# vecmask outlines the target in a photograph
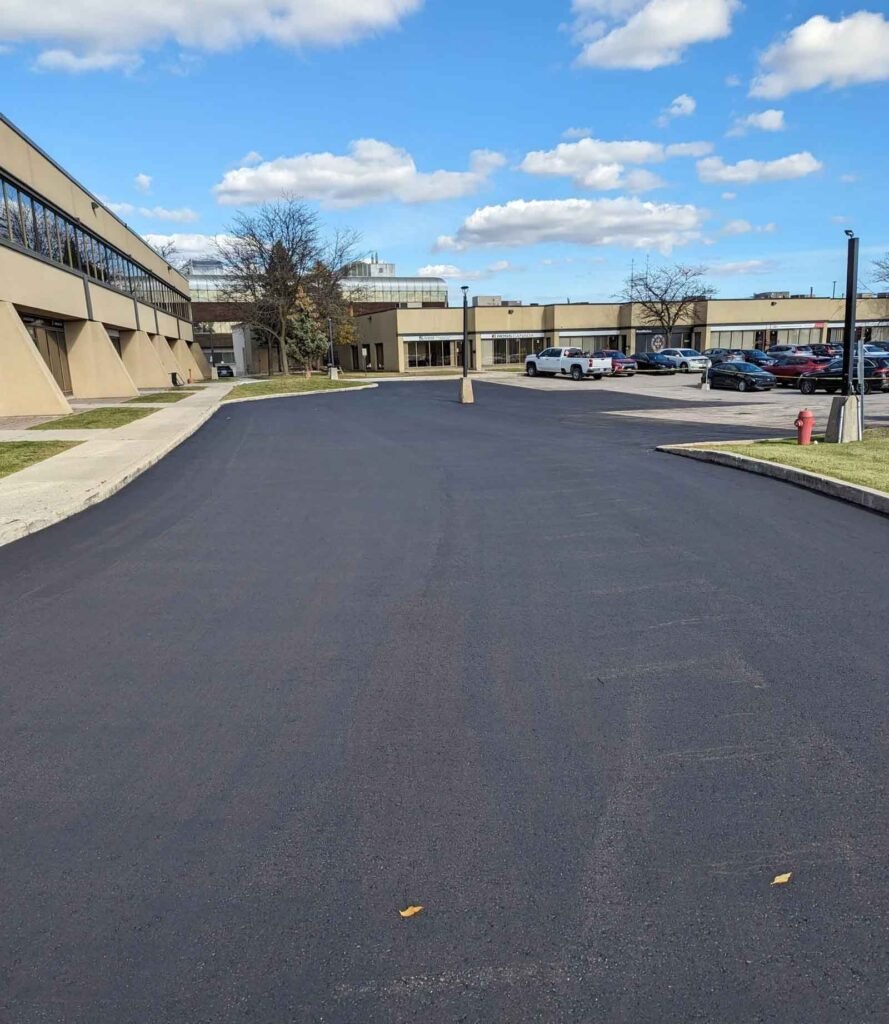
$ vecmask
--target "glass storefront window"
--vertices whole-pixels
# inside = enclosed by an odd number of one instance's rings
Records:
[[[452,365],[452,341],[424,341],[422,342],[406,342],[408,366],[412,368],[435,367],[447,367]]]
[[[543,343],[543,339],[527,338],[493,338],[493,365],[523,364],[526,357],[534,352]]]

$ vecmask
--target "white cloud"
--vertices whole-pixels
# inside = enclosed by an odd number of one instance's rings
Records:
[[[145,193],[149,192],[153,181],[152,177],[144,173],[138,173],[134,179],[134,184],[138,191]]]
[[[539,176],[570,177],[578,186],[599,190],[625,189],[632,192],[641,192],[660,187],[665,183],[650,171],[638,169],[626,172],[625,164],[660,163],[671,157],[700,157],[712,151],[712,145],[705,142],[681,143],[665,146],[659,143],[638,140],[606,141],[590,138],[584,138],[572,143],[561,143],[551,150],[529,152],[518,167],[527,173]]]
[[[760,57],[761,73],[751,83],[750,96],[773,99],[825,85],[835,89],[850,85],[889,80],[889,61],[885,58],[889,48],[889,22],[882,14],[860,11],[836,22],[818,14],[795,28],[780,41],[768,48]]]
[[[737,199],[737,193],[728,191],[722,193],[721,197],[723,200],[730,201]]]
[[[848,173],[846,173],[841,175],[839,180],[843,183],[849,184],[857,181],[858,179],[857,175]]]
[[[658,204],[634,198],[621,197],[610,199],[515,200],[505,204],[479,208],[463,222],[455,236],[441,236],[437,244],[437,249],[458,251],[479,246],[524,246],[550,242],[600,246],[617,245],[668,252],[673,248],[699,239],[706,212],[692,205]]]
[[[741,77],[735,74],[727,75],[724,81],[725,85],[730,88],[735,88],[742,85],[742,81]]]
[[[731,16],[739,5],[738,0],[573,0],[575,40],[584,45],[577,61],[580,65],[610,68],[632,68],[646,70],[678,63],[689,46],[726,37],[731,33]]]
[[[263,158],[261,154],[256,151],[251,150],[238,161],[239,166],[255,166],[263,162]]]
[[[152,208],[141,207],[139,210],[140,215],[147,218],[179,223],[191,223],[199,219],[199,215],[194,211],[189,208],[169,209],[160,206],[156,206]]]
[[[246,166],[227,172],[214,190],[219,202],[226,205],[268,201],[289,193],[305,199],[315,199],[328,206],[344,207],[393,200],[409,203],[421,203],[461,197],[474,193],[506,159],[500,154],[480,149],[470,155],[469,170],[420,172],[408,151],[374,139],[364,139],[351,142],[348,156],[329,153],[310,153],[267,161],[253,167]]]
[[[475,270],[466,270],[451,264],[433,264],[422,267],[417,271],[419,277],[440,277],[449,280],[478,281],[506,271],[514,271],[518,269],[507,260],[499,260],[481,269]]]
[[[265,40],[284,46],[339,45],[397,27],[403,19],[421,8],[423,0],[269,0],[204,0],[200,3],[185,3],[180,0],[158,0],[126,4],[115,0],[43,0],[39,3],[3,0],[0,4],[0,30],[4,42],[34,42],[55,47],[40,54],[36,65],[45,70],[74,71],[132,69],[142,51],[172,42],[189,50],[225,51]]]
[[[785,130],[786,126],[783,111],[778,109],[769,109],[758,113],[754,113],[742,118],[736,118],[731,129],[726,133],[730,136],[741,136],[751,129],[759,130],[767,132],[777,132]]]
[[[108,208],[117,215],[122,217],[134,213],[137,208],[132,204],[125,202],[116,203],[103,200]]]
[[[664,108],[658,120],[658,124],[663,127],[669,124],[671,120],[675,118],[691,116],[695,112],[697,104],[694,98],[687,94],[682,94],[673,99],[668,107]]]
[[[176,233],[170,234],[158,234],[148,233],[143,236],[146,242],[156,248],[171,243],[175,246],[179,257],[183,259],[198,258],[214,254],[217,240],[224,240],[227,236],[223,235],[185,234]]]
[[[720,157],[712,157],[697,161],[698,178],[705,183],[721,183],[741,185],[797,179],[811,174],[821,169],[823,165],[810,153],[806,151],[770,161],[747,159],[731,165],[725,164]]]
[[[774,272],[777,268],[777,264],[772,260],[750,259],[752,260],[711,264],[705,268],[710,275],[729,276],[760,275]]]
[[[77,74],[96,71],[121,71],[128,73],[135,71],[142,63],[141,57],[133,53],[109,51],[89,51],[81,55],[64,48],[44,50],[39,54],[34,63],[35,70],[49,72],[63,72]]]
[[[576,127],[572,127],[565,130],[562,134],[562,138],[566,140],[574,140],[584,138],[592,135],[592,129]]]
[[[830,221],[835,224],[843,224],[848,222],[848,217],[841,215],[835,215],[830,217]]]
[[[773,233],[776,229],[776,225],[773,221],[763,225],[755,226],[745,219],[736,219],[727,222],[722,229],[722,233],[726,235],[739,235],[753,232],[758,233]]]

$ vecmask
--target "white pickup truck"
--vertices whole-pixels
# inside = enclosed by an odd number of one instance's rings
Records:
[[[577,348],[565,348],[557,347],[546,349],[539,353],[529,355],[525,361],[525,371],[530,378],[539,375],[554,375],[569,376],[578,381],[590,376],[596,380],[612,373],[612,358],[595,357]]]

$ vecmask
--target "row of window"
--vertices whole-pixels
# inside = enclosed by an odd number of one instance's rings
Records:
[[[0,241],[9,241],[40,254],[46,258],[83,273],[91,279],[103,283],[181,319],[191,320],[189,299],[116,250],[5,178],[0,177]]]

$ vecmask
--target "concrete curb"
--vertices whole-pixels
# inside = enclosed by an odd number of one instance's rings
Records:
[[[232,406],[230,405],[273,399],[306,397],[323,394],[335,394],[350,393],[377,388],[379,384],[373,383],[337,389],[321,389],[314,391],[286,393],[229,399],[222,398],[218,407]]]
[[[695,445],[679,444],[658,446],[657,451],[717,464],[786,482],[866,509],[889,517],[889,493],[880,491],[804,470],[716,449],[703,449]],[[755,441],[737,441],[732,444],[751,444]]]
[[[112,496],[149,469],[196,432],[216,413],[219,407],[219,403],[209,408],[195,421],[184,428],[160,448],[123,473],[102,481],[93,489],[79,495],[77,499],[64,507],[48,511],[32,519],[15,521],[0,525],[0,547],[52,526]]]

